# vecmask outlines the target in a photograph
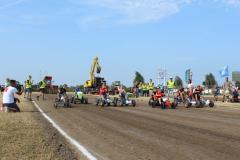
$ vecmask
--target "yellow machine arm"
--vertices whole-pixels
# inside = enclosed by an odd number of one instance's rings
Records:
[[[86,82],[85,87],[92,87],[95,82],[95,70],[97,74],[98,72],[98,74],[101,73],[101,66],[100,66],[98,57],[95,57],[93,63],[91,67],[90,76],[90,80]]]

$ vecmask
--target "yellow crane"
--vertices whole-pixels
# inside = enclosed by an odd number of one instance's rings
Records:
[[[96,84],[95,70],[97,74],[100,74],[101,72],[101,67],[99,63],[99,58],[97,57],[95,57],[93,61],[93,63],[91,67],[90,76],[90,80],[86,81],[85,85],[84,83],[84,88],[93,88],[98,87],[98,84]],[[101,78],[99,79],[103,80],[105,79]]]

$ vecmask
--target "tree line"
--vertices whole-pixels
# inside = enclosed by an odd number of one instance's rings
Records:
[[[212,89],[216,87],[217,85],[218,87],[218,84],[215,77],[212,73],[208,73],[210,74],[206,74],[205,79],[202,84],[204,86],[207,88]],[[136,73],[135,71],[135,77],[133,81],[134,84],[139,83],[145,83],[145,80],[141,73],[137,71]],[[178,76],[176,76],[175,79],[174,78],[176,88],[182,88],[183,86],[183,80]],[[240,87],[240,82],[236,82],[236,86],[239,87]]]

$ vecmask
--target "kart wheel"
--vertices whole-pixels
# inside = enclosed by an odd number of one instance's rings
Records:
[[[185,105],[186,105],[187,108],[190,108],[192,105],[192,103],[188,101],[187,101]]]
[[[96,106],[98,106],[100,102],[99,103],[99,99],[97,99],[96,102]]]
[[[84,104],[85,100],[83,99],[81,99],[80,102],[82,104]]]
[[[211,108],[215,107],[214,106],[214,102],[212,101],[210,101],[209,106]]]
[[[178,100],[176,100],[173,102],[176,109],[178,106]]]
[[[75,99],[73,103],[76,104],[77,104],[77,101]]]
[[[105,102],[101,100],[100,99],[100,104],[103,108],[105,106]]]
[[[89,99],[85,98],[85,104],[88,104],[88,100]]]
[[[171,105],[171,109],[176,109],[177,105],[177,103],[173,102]]]
[[[151,106],[152,106],[152,100],[149,100],[148,105]]]
[[[115,107],[117,107],[118,99],[119,98],[114,98],[113,103]]]
[[[205,103],[204,102],[200,102],[200,106],[202,109],[205,105]]]
[[[164,102],[161,104],[161,108],[163,109],[166,109],[166,106]]]
[[[203,108],[204,107],[204,103],[202,101],[198,101],[196,105],[197,108]]]
[[[132,100],[132,106],[135,107],[136,107],[136,101],[134,100]]]
[[[74,103],[74,97],[71,98],[71,103]]]
[[[120,97],[119,101],[119,105],[122,106],[124,105],[124,103],[122,99]]]
[[[156,108],[157,103],[154,101],[152,103],[152,108]]]

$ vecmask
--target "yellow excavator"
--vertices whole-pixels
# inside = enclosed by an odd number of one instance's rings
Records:
[[[93,61],[93,63],[91,67],[90,76],[90,80],[87,80],[84,85],[85,92],[90,93],[97,93],[104,82],[105,83],[107,82],[101,77],[96,77],[95,75],[95,71],[98,74],[102,73],[101,72],[101,67],[99,63],[99,58],[97,57],[95,57]]]

